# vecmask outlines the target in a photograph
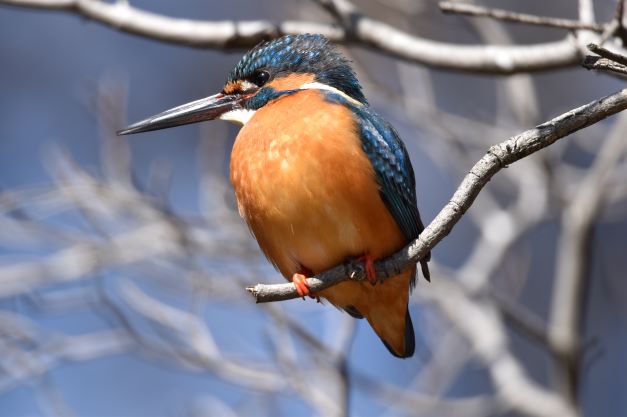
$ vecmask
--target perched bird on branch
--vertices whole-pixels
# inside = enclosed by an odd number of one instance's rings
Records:
[[[266,256],[285,277],[293,282],[299,294],[324,298],[356,318],[366,318],[391,353],[400,358],[412,357],[415,347],[413,326],[408,310],[408,296],[416,281],[416,266],[411,267],[383,283],[378,284],[373,261],[392,254],[417,237],[424,227],[417,207],[414,172],[405,147],[394,128],[370,108],[349,62],[320,35],[297,35],[259,44],[245,55],[231,72],[222,92],[166,111],[130,126],[118,133],[123,135],[160,129],[212,119],[228,120],[242,125],[231,154],[230,173],[240,212]],[[314,294],[310,292],[305,279],[350,259],[362,261],[368,281],[348,280]],[[421,261],[422,273],[429,280],[428,257]]]

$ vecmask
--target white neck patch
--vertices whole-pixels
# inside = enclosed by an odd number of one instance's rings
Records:
[[[341,96],[353,104],[360,106],[364,104],[362,103],[343,92],[334,87],[327,85],[323,83],[316,82],[307,83],[302,85],[299,89],[315,89],[324,90],[332,92]]]
[[[239,109],[235,110],[232,110],[219,116],[219,120],[224,120],[235,124],[243,126],[252,118],[256,111],[251,109]],[[310,82],[302,85],[299,89],[303,90],[310,89],[326,90],[332,92],[341,96],[353,104],[360,106],[364,104],[362,103],[334,87],[318,82]]]
[[[219,117],[220,120],[224,120],[242,126],[246,124],[252,117],[255,113],[255,110],[247,109],[235,109],[237,110],[232,110],[222,114]]]

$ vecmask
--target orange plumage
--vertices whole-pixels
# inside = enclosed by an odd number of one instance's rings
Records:
[[[367,254],[377,259],[387,256],[404,246],[405,238],[380,196],[372,165],[362,148],[353,116],[344,106],[327,102],[319,90],[304,90],[268,104],[259,110],[241,130],[236,140],[231,157],[231,180],[236,194],[240,214],[245,219],[264,253],[288,280],[294,274],[310,270],[314,275],[342,262],[348,258]],[[340,308],[353,306],[366,318],[380,337],[400,356],[404,356],[406,317],[410,278],[415,275],[415,268],[410,268],[399,277],[391,279],[380,285],[347,281],[317,294]]]
[[[359,257],[365,261],[367,278],[376,283],[371,261],[390,255],[418,236],[423,230],[416,199],[414,174],[406,149],[394,129],[370,108],[349,62],[320,35],[305,34],[284,37],[258,45],[246,54],[229,74],[226,84],[220,93],[167,110],[121,130],[120,134],[138,133],[219,118],[244,125],[237,138],[231,155],[231,178],[240,211],[267,257],[296,288],[301,296],[309,292],[304,276],[319,273],[352,258]],[[376,285],[348,280],[317,294],[357,318],[365,317],[392,353],[400,357],[410,357],[414,351],[414,333],[407,307],[410,288],[414,283],[416,268],[410,267],[398,276]],[[420,262],[425,279],[429,279],[428,256]]]

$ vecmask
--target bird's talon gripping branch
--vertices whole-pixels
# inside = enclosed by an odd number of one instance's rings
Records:
[[[292,283],[294,284],[295,288],[299,295],[304,301],[305,296],[309,296],[314,297],[310,295],[310,290],[306,281],[307,277],[304,275],[299,273],[295,273],[292,277]]]
[[[364,266],[364,272],[367,279],[374,286],[378,281],[375,267],[374,266],[374,258],[370,255],[364,255],[357,258],[358,262],[363,262]]]

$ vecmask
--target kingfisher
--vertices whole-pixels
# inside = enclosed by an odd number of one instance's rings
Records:
[[[239,212],[267,258],[287,280],[293,283],[299,295],[325,299],[357,319],[366,319],[392,355],[401,358],[411,357],[415,349],[414,331],[408,308],[409,295],[416,282],[416,264],[390,279],[378,284],[373,261],[391,255],[419,236],[424,228],[417,205],[414,174],[408,153],[396,130],[370,107],[350,62],[323,36],[316,33],[286,36],[259,44],[245,54],[229,75],[220,93],[173,108],[133,124],[117,133],[123,135],[144,132],[215,119],[230,121],[242,126],[233,145],[230,162],[230,179],[235,192]],[[306,279],[341,263],[362,261],[367,281],[347,280],[314,294],[308,288]],[[423,278],[430,280],[428,255],[420,261]]]

